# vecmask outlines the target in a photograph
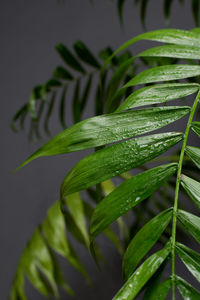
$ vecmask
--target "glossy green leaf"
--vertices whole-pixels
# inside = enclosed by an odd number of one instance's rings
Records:
[[[200,137],[200,122],[192,122],[192,123],[191,127],[194,132]]]
[[[61,199],[69,194],[85,189],[113,177],[153,159],[177,143],[182,139],[182,134],[178,133],[165,133],[151,136],[147,136],[122,142],[98,151],[86,157],[76,164],[64,179],[61,188]]]
[[[81,65],[73,55],[67,47],[62,44],[58,44],[56,47],[56,49],[65,63],[75,70],[82,73],[85,73],[85,71],[83,67]]]
[[[71,80],[75,79],[73,77],[68,70],[61,66],[59,66],[54,70],[53,75],[54,77],[59,78],[65,80]]]
[[[171,164],[167,165],[164,165],[144,172],[139,174],[124,182],[98,204],[95,210],[91,222],[90,229],[90,233],[93,239],[105,228],[119,217],[148,197],[162,185],[165,180],[166,180],[174,174],[177,168],[177,164]],[[130,252],[127,253],[124,263],[124,269],[126,277],[131,274],[131,270],[129,269],[128,262],[129,261],[132,272],[140,260],[145,254],[148,250],[148,245],[153,244],[153,241],[148,241],[147,245],[145,244],[136,255],[132,261],[130,257],[132,252],[132,248],[135,248],[135,240],[130,247]],[[139,232],[135,239],[141,239]],[[147,225],[144,230],[144,232],[149,229]]]
[[[200,207],[200,183],[197,181],[187,176],[182,174],[181,177],[181,183],[183,187],[189,196],[194,202],[197,206],[199,209]]]
[[[192,94],[197,92],[199,88],[199,85],[194,83],[173,83],[169,84],[164,84],[149,86],[140,89],[133,92],[122,104],[115,112],[119,112],[128,109],[141,106],[148,105],[163,103],[176,99],[180,98],[185,97]]]
[[[162,282],[158,284],[160,285],[156,285],[155,289],[154,289],[152,294],[147,298],[145,299],[152,300],[165,300],[171,288],[172,284],[171,278],[170,277],[166,279]],[[144,297],[143,300],[145,300]]]
[[[123,272],[126,280],[131,274],[141,260],[153,246],[162,234],[165,229],[169,223],[172,217],[172,210],[171,208],[162,212],[156,216],[143,226],[141,229],[134,237],[131,241],[127,249],[123,258]],[[160,179],[166,175],[166,177],[170,176],[169,170],[167,169],[168,165],[167,166],[161,167],[154,169],[154,175],[150,171],[148,183],[152,188],[152,190],[156,189],[154,187],[155,183],[150,179],[157,173],[159,175]],[[175,172],[176,168],[170,164],[171,169],[171,173]],[[146,185],[140,184],[140,188],[146,190]],[[138,183],[134,182],[133,186],[137,184],[137,188],[139,187]],[[158,177],[154,179],[158,181]],[[135,193],[137,198],[138,194]],[[165,171],[167,173],[164,175]],[[144,174],[146,173],[141,173]]]
[[[128,138],[152,131],[167,125],[172,122],[186,115],[190,111],[189,107],[165,107],[145,109],[117,113],[90,118],[72,126],[59,134],[53,138],[28,158],[21,166],[21,167],[36,158],[43,156],[57,155],[82,150],[107,144]]]
[[[182,210],[178,210],[178,212],[177,216],[179,220],[184,226],[191,235],[200,243],[200,218],[195,215],[192,214]]]
[[[200,59],[199,47],[186,46],[182,45],[166,45],[164,46],[154,47],[146,50],[138,54],[139,57],[168,57],[184,59]]]
[[[98,69],[100,68],[100,65],[97,60],[85,44],[81,41],[77,41],[74,45],[74,49],[76,53],[82,61]]]
[[[195,164],[199,169],[200,167],[200,149],[196,147],[188,146],[187,146],[185,150],[185,152]]]
[[[180,277],[176,276],[175,282],[176,280],[176,285],[178,289],[184,300],[195,300],[200,299],[200,293],[195,289],[188,283]]]
[[[120,290],[114,297],[113,300],[130,300],[134,299],[141,289],[148,281],[162,264],[169,254],[171,249],[171,245],[168,243],[163,249],[157,252],[152,255],[134,272],[129,278]]]
[[[178,255],[188,269],[199,282],[200,282],[200,256],[198,253],[182,244],[178,243],[176,245],[176,251]]]
[[[66,112],[65,111],[65,103],[67,90],[67,86],[66,85],[63,89],[60,102],[59,112],[59,116],[61,124],[64,130],[65,129],[66,129],[65,117]]]
[[[200,66],[192,65],[182,65],[178,64],[180,65],[171,65],[159,66],[154,68],[148,69],[142,72],[137,75],[127,83],[124,87],[125,88],[136,85],[140,84],[144,84],[156,82],[169,81],[173,80],[182,79],[198,76],[200,75]]]

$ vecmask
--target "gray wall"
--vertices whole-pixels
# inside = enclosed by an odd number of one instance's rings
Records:
[[[33,86],[46,81],[54,68],[60,61],[54,47],[56,43],[63,42],[70,46],[76,39],[81,39],[96,53],[104,46],[110,45],[115,49],[124,41],[142,32],[138,9],[132,9],[132,1],[127,1],[124,14],[125,24],[124,32],[120,29],[115,6],[111,1],[96,0],[93,8],[89,3],[89,0],[65,0],[65,5],[58,5],[55,0],[0,0],[0,27],[1,45],[0,49],[1,81],[1,115],[0,119],[1,143],[0,151],[1,165],[0,237],[1,245],[0,265],[1,299],[6,299],[17,264],[22,250],[35,227],[44,218],[47,207],[59,196],[59,186],[65,174],[83,154],[71,154],[66,156],[40,159],[15,173],[10,172],[40,145],[29,143],[24,133],[14,134],[9,127],[9,123],[16,110],[26,101]],[[77,299],[110,299],[121,284],[120,270],[120,259],[108,242],[103,245],[108,263],[106,271],[100,274],[91,259],[84,249],[80,248],[80,255],[89,266],[89,271],[94,281],[94,289],[90,289],[85,285],[79,275],[69,268],[67,264],[63,262],[72,285],[77,291]],[[188,1],[183,9],[175,0],[172,16],[172,27],[178,28],[189,29],[193,27],[193,23]],[[152,0],[148,10],[147,26],[149,30],[165,27],[162,12],[162,1]],[[28,286],[28,292],[32,299],[44,299]],[[58,124],[54,121],[52,128],[54,134],[61,130]],[[68,110],[68,119],[71,120],[70,114],[69,103]],[[62,299],[69,299],[65,295]]]

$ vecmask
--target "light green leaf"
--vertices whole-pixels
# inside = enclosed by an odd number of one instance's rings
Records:
[[[199,47],[195,47],[182,45],[166,45],[164,46],[154,47],[146,50],[138,54],[137,56],[142,57],[169,57],[183,59],[200,59]]]
[[[200,256],[198,253],[182,244],[178,243],[176,243],[176,251],[178,255],[188,269],[199,282],[200,282]]]
[[[162,212],[147,223],[140,230],[134,237],[131,241],[123,258],[123,272],[126,280],[131,274],[141,260],[153,246],[159,238],[169,223],[172,217],[172,210],[171,208]],[[165,176],[162,172],[166,172],[166,176],[169,176],[169,170],[167,170],[167,166],[169,169],[169,165],[161,167],[154,169],[155,173],[153,173],[160,176]],[[151,179],[154,175],[149,171],[149,178],[148,182],[150,186],[154,189],[154,183],[152,179]],[[146,190],[146,186],[144,184],[140,186],[140,188]],[[133,186],[137,184],[139,183],[134,182]],[[171,170],[173,168],[171,164]],[[176,169],[174,167],[174,172]],[[146,173],[141,173],[144,174]],[[137,197],[137,192],[136,195]]]
[[[180,65],[168,65],[160,66],[145,70],[137,75],[127,83],[124,87],[125,88],[136,85],[140,84],[144,84],[156,82],[169,81],[173,80],[182,79],[198,76],[200,75],[200,66],[192,65],[184,65],[178,64]]]
[[[57,135],[29,157],[20,167],[25,165],[34,159],[43,156],[48,156],[52,155],[65,154],[70,152],[82,150],[107,144],[139,135],[152,131],[167,125],[184,116],[189,113],[190,109],[189,107],[183,107],[180,106],[176,107],[165,107],[145,109],[134,111],[123,112],[100,116],[91,118],[74,125]]]
[[[74,45],[74,49],[76,53],[82,61],[98,69],[100,68],[100,65],[97,60],[85,44],[81,41],[77,41]]]
[[[163,249],[153,254],[131,275],[127,281],[113,299],[114,300],[130,300],[134,299],[141,289],[148,281],[153,275],[161,265],[170,253],[171,247],[170,243],[168,243]]]
[[[122,142],[98,151],[86,157],[76,164],[64,179],[61,188],[61,199],[69,194],[86,189],[101,182],[113,177],[153,159],[177,143],[182,139],[182,134],[178,133],[165,133],[151,136],[147,136]]]
[[[200,137],[200,122],[192,122],[191,127],[194,132]]]
[[[185,152],[191,159],[196,165],[199,169],[200,167],[200,149],[196,147],[188,146],[187,146],[185,150]]]
[[[140,89],[133,92],[122,104],[115,112],[119,112],[128,109],[141,106],[148,105],[163,103],[176,99],[180,98],[185,97],[192,94],[197,92],[199,88],[199,85],[194,83],[172,83],[168,84],[164,84],[149,86]]]
[[[176,276],[176,285],[178,289],[184,300],[195,300],[200,299],[200,293],[195,289],[188,283],[180,277]]]
[[[90,233],[93,239],[109,225],[122,215],[142,201],[148,197],[162,185],[165,180],[166,180],[174,174],[177,168],[177,164],[169,164],[154,168],[144,172],[132,177],[131,179],[127,180],[118,187],[98,204],[94,212],[91,222],[90,229]],[[130,267],[131,269],[133,263],[133,271],[139,261],[144,255],[142,252],[143,251],[145,252],[146,244],[141,252],[136,255],[135,262],[134,259],[130,261],[131,266]],[[129,276],[131,272],[126,264],[127,269],[125,274]],[[127,253],[126,259],[130,258],[129,252]],[[133,241],[133,249],[135,244]],[[139,237],[140,240],[140,234]]]
[[[200,183],[193,179],[189,177],[182,174],[181,177],[181,183],[185,190],[189,196],[194,202],[197,206],[199,209],[200,207]]]
[[[200,243],[200,218],[192,214],[182,210],[178,210],[178,212],[177,216],[179,220],[184,226],[191,235]]]

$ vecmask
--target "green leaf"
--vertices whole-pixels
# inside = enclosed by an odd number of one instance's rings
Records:
[[[182,65],[178,64],[180,65],[170,65],[160,66],[145,70],[137,75],[127,83],[124,87],[125,88],[136,85],[140,84],[144,84],[156,82],[168,81],[180,79],[183,79],[191,77],[199,76],[200,74],[200,66],[188,65]]]
[[[178,255],[188,269],[199,282],[200,282],[200,256],[198,253],[182,244],[178,243],[176,243],[176,251]]]
[[[152,300],[165,300],[170,290],[172,285],[172,281],[170,277],[166,279],[162,282],[155,286],[155,289],[153,289],[153,293],[145,299]],[[145,300],[144,297],[143,300]]]
[[[59,78],[65,80],[71,80],[75,79],[73,77],[68,70],[61,66],[59,66],[54,70],[53,75],[54,77]]]
[[[200,137],[200,122],[192,122],[191,127],[194,132]]]
[[[15,132],[18,132],[18,130],[15,125],[15,122],[19,120],[19,119],[22,115],[23,113],[27,111],[27,104],[24,105],[17,111],[13,117],[10,125],[11,129]]]
[[[184,116],[191,110],[187,107],[182,107],[165,107],[145,109],[110,114],[108,115],[103,115],[91,118],[74,125],[57,135],[29,157],[21,166],[22,167],[32,160],[42,156],[48,156],[52,155],[65,154],[70,152],[77,151],[100,146],[135,136],[152,131],[167,125]]]
[[[123,24],[123,7],[125,3],[125,0],[118,0],[117,5],[118,9],[118,13],[121,25]]]
[[[184,226],[191,235],[200,243],[200,218],[192,214],[182,210],[178,210],[178,212],[177,216],[179,220]]]
[[[176,276],[175,282],[176,280],[176,285],[178,289],[184,300],[196,300],[200,298],[200,293],[195,289],[188,283],[180,277]]]
[[[98,69],[100,68],[100,65],[97,60],[85,44],[81,41],[77,41],[74,45],[74,49],[79,58],[84,62]]]
[[[91,87],[92,83],[92,75],[90,75],[89,74],[88,79],[85,86],[82,96],[80,100],[80,109],[81,113],[82,113],[88,100]]]
[[[80,95],[80,81],[79,78],[76,82],[76,84],[74,88],[72,103],[73,118],[74,122],[75,123],[79,122],[81,118],[81,112]]]
[[[122,142],[98,151],[86,157],[76,164],[64,179],[61,188],[61,199],[69,194],[86,189],[101,182],[113,177],[153,159],[177,143],[182,139],[182,134],[178,133],[165,133],[151,136],[147,136]]]
[[[136,234],[130,243],[125,254],[123,258],[123,270],[125,278],[126,279],[131,275],[133,271],[141,260],[153,246],[159,238],[169,223],[172,217],[172,210],[171,208],[162,212],[147,223],[142,227],[140,231]],[[151,178],[152,173],[157,174],[161,177],[166,175],[168,177],[169,175],[167,167],[169,168],[168,164],[167,166],[161,167],[154,169],[153,168],[154,172],[150,172],[149,177],[149,184],[154,191],[154,182],[152,182]],[[170,165],[171,169],[171,172],[176,170],[175,166]],[[141,185],[139,189],[143,188],[146,189],[146,185]],[[156,178],[154,179],[158,181],[160,179]],[[137,184],[134,182],[133,186]],[[161,173],[164,171],[166,174]],[[137,187],[139,187],[139,183],[138,185]],[[144,174],[146,173],[141,173]]]
[[[66,127],[65,118],[65,102],[67,90],[67,86],[64,86],[61,97],[59,111],[59,116],[61,124],[64,130],[65,128],[66,130],[67,125]]]
[[[55,103],[56,98],[56,94],[57,93],[53,92],[50,100],[49,105],[45,118],[44,123],[44,127],[46,134],[50,135],[48,134],[50,134],[49,125],[49,120],[52,114],[54,105]]]
[[[193,179],[187,176],[182,174],[181,177],[181,183],[183,187],[189,196],[194,202],[197,206],[199,209],[200,207],[200,183]]]
[[[75,70],[79,72],[84,74],[85,72],[84,68],[81,65],[73,55],[67,47],[62,44],[58,44],[56,47],[56,49],[65,63]]]
[[[114,300],[130,300],[134,299],[141,289],[148,281],[162,264],[169,254],[171,249],[171,245],[168,243],[163,249],[153,254],[131,275],[127,281],[113,299]]]
[[[142,23],[144,29],[146,28],[145,23],[146,13],[148,2],[148,0],[141,0],[141,6],[140,15]]]
[[[173,0],[164,0],[164,14],[167,26],[169,23],[169,19],[171,8],[171,6],[173,2]]]
[[[185,152],[195,164],[199,169],[200,167],[200,149],[196,147],[188,146],[187,146],[185,150]]]
[[[177,169],[177,164],[169,164],[154,168],[139,174],[124,182],[98,204],[94,212],[91,222],[90,229],[90,233],[93,239],[109,225],[122,215],[142,201],[148,197],[162,185],[164,181],[165,181],[174,174]],[[124,264],[125,269],[124,269],[126,277],[130,275],[131,271],[128,265],[128,260],[131,265],[130,268],[133,266],[132,272],[140,260],[145,254],[145,250],[146,252],[149,244],[154,241],[149,241],[147,245],[143,245],[140,253],[137,253],[133,260],[130,259],[130,252],[129,252],[127,253]],[[133,249],[135,246],[135,240],[130,247],[131,254]],[[139,232],[136,239],[141,239]],[[147,225],[144,230],[144,232],[149,229]]]
[[[147,105],[157,104],[161,103],[165,103],[169,101],[187,96],[197,92],[199,88],[199,84],[190,83],[184,84],[186,83],[172,83],[168,84],[164,84],[149,86],[140,89],[133,92],[116,111],[117,112],[136,107]]]
[[[167,57],[187,59],[200,59],[199,47],[195,47],[182,45],[166,45],[164,46],[154,47],[146,50],[137,55],[140,57]]]
[[[199,15],[200,5],[199,0],[192,0],[192,10],[195,23],[196,26],[199,26]]]

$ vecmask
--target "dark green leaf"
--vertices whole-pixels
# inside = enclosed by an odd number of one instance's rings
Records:
[[[155,217],[143,226],[141,230],[136,234],[130,243],[125,254],[123,258],[123,271],[126,280],[130,276],[135,269],[138,264],[141,260],[157,241],[169,223],[172,217],[172,208],[164,211]],[[161,176],[166,177],[170,176],[167,169],[168,166],[164,166],[153,169],[157,177],[157,173],[161,178]],[[154,191],[154,186],[155,184],[151,178],[154,177],[153,172],[149,172],[149,178],[148,183]],[[171,171],[175,172],[176,168],[171,165]],[[144,188],[145,191],[147,186],[143,184],[140,188]],[[160,184],[158,183],[159,179],[158,178],[154,178],[157,180],[158,186]],[[166,174],[162,174],[163,170]],[[135,181],[133,185],[136,185]],[[136,192],[136,196],[138,196],[137,194]]]
[[[176,285],[178,289],[184,300],[195,300],[200,299],[200,293],[195,289],[188,283],[180,277],[176,276]]]
[[[73,80],[73,76],[70,74],[68,70],[61,66],[59,66],[54,70],[53,75],[53,76],[61,79],[68,80]]]
[[[185,150],[185,152],[196,165],[199,169],[200,167],[200,149],[196,147],[188,146],[187,146]]]
[[[193,179],[189,177],[182,174],[181,177],[181,183],[185,190],[189,196],[194,202],[197,206],[199,209],[200,207],[200,183]]]
[[[61,97],[59,111],[59,116],[61,124],[64,130],[65,128],[66,130],[67,125],[66,127],[65,118],[65,102],[66,98],[67,86],[64,86]]]
[[[85,88],[83,92],[83,94],[80,100],[80,107],[81,113],[82,113],[88,100],[91,87],[92,83],[92,75],[89,75],[88,79],[86,83]]]
[[[48,109],[46,115],[44,122],[44,128],[46,133],[49,134],[50,134],[49,127],[48,125],[50,117],[51,117],[54,105],[55,104],[56,94],[54,91],[52,94],[52,96],[50,100]]]
[[[98,69],[100,68],[100,65],[94,56],[85,44],[81,41],[77,41],[74,45],[74,49],[76,53],[79,57],[81,60],[90,65]]]
[[[57,155],[86,149],[100,146],[149,132],[165,126],[186,115],[190,111],[189,107],[165,107],[145,109],[109,114],[91,118],[74,125],[57,135],[29,157],[21,166],[21,167],[36,158],[43,156]]]
[[[123,24],[123,7],[125,3],[125,0],[118,0],[117,5],[118,9],[118,13],[121,25]]]
[[[194,132],[200,137],[200,122],[192,122],[192,123],[191,127]]]
[[[155,289],[153,289],[153,293],[148,296],[148,298],[146,298],[146,300],[165,300],[171,288],[172,284],[171,278],[170,277],[166,279],[162,282],[155,286]],[[145,300],[145,299],[144,297],[143,300]]]
[[[187,83],[188,84],[180,83],[172,83],[168,84],[164,84],[149,86],[140,89],[133,92],[116,111],[117,112],[132,108],[141,106],[148,105],[163,103],[176,99],[188,96],[189,95],[197,92],[199,88],[199,84]]]
[[[196,26],[199,26],[199,15],[200,17],[199,13],[200,9],[200,4],[199,0],[192,0],[192,10],[195,23]]]
[[[81,117],[81,112],[80,95],[80,80],[78,80],[77,79],[76,84],[74,88],[72,104],[73,115],[74,123],[76,123],[80,121]]]
[[[18,131],[15,125],[15,123],[18,119],[19,121],[19,119],[23,113],[23,112],[27,111],[27,104],[26,104],[22,106],[15,114],[12,119],[11,123],[10,127],[11,125],[12,130],[16,132]]]
[[[61,199],[67,195],[87,188],[113,177],[153,159],[177,143],[182,139],[182,134],[178,133],[165,133],[151,136],[147,136],[122,142],[98,151],[86,157],[76,164],[64,179],[61,188]]]
[[[164,0],[164,14],[167,26],[169,24],[169,20],[171,8],[171,6],[173,2],[173,0]]]
[[[56,49],[65,63],[75,70],[82,73],[85,73],[85,71],[83,67],[81,65],[73,55],[67,47],[62,44],[58,44],[56,47]]]
[[[134,299],[141,289],[152,276],[161,265],[167,257],[169,254],[171,249],[171,245],[168,243],[163,249],[153,254],[131,275],[127,281],[113,299],[114,300],[130,300]]]
[[[191,235],[200,243],[200,218],[192,214],[182,210],[178,210],[178,214],[177,215],[179,220],[184,226]]]
[[[182,244],[178,243],[176,245],[176,251],[178,255],[188,269],[199,282],[200,282],[200,256],[198,253]]]
[[[141,9],[140,14],[143,27],[144,29],[145,27],[145,22],[146,14],[147,6],[149,1],[147,0],[141,0]]]

